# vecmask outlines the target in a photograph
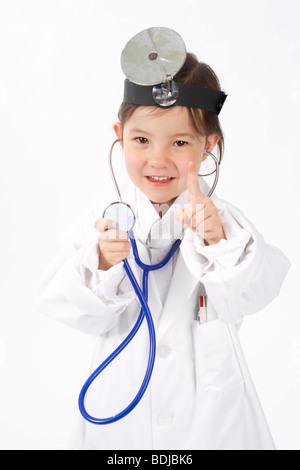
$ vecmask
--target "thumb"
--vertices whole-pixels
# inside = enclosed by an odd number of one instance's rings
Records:
[[[103,218],[99,218],[101,219],[96,220],[94,224],[94,226],[99,232],[103,232],[108,230],[117,228],[117,224],[115,221]]]

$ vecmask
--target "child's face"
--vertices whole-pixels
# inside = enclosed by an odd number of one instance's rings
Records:
[[[149,198],[152,203],[171,205],[179,194],[187,188],[187,182],[188,162],[192,161],[198,170],[205,150],[211,151],[219,139],[216,135],[212,135],[207,138],[198,134],[193,126],[187,108],[176,106],[167,110],[160,109],[155,107],[142,107],[138,108],[126,122],[122,132],[120,123],[115,123],[114,128],[117,136],[123,140],[122,145],[128,174],[133,183]]]

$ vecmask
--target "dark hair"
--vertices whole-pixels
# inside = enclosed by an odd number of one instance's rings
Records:
[[[191,53],[187,53],[186,61],[180,71],[174,76],[174,80],[181,83],[213,89],[221,91],[220,83],[214,71],[206,64],[198,61],[196,56]],[[224,138],[219,119],[217,114],[211,111],[202,110],[194,108],[188,108],[193,125],[195,129],[198,133],[207,137],[211,134],[217,134],[219,137],[218,145],[219,153],[219,161],[221,161],[224,150]],[[120,107],[118,114],[119,121],[123,127],[126,122],[132,115],[139,105],[123,102]]]

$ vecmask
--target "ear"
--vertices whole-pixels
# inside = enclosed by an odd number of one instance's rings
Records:
[[[205,148],[208,152],[212,152],[212,151],[217,144],[219,140],[219,136],[216,134],[210,134],[207,138]],[[203,162],[207,157],[208,156],[205,152],[204,154],[203,158]]]
[[[122,145],[120,146],[123,146],[122,139],[122,134],[123,134],[122,130],[122,126],[120,122],[117,122],[113,124],[113,129],[117,137],[117,138],[121,140],[120,144]]]

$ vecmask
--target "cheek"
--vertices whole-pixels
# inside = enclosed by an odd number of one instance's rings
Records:
[[[133,179],[137,178],[141,173],[142,167],[141,160],[135,157],[134,155],[130,154],[129,155],[125,153],[125,164],[128,175]]]
[[[203,157],[203,152],[202,154],[200,149],[199,151],[194,153],[194,154],[189,155],[188,158],[186,158],[184,162],[181,166],[181,172],[184,178],[186,179],[188,174],[188,165],[190,161],[193,162],[195,167],[198,173]]]
[[[188,162],[192,159],[187,159],[178,164],[177,165],[177,169],[180,176],[180,179],[185,182],[187,178],[188,170]]]
[[[199,152],[195,152],[195,154],[191,154],[186,156],[185,157],[178,165],[177,163],[177,167],[180,177],[181,188],[186,189],[187,185],[188,171],[188,163],[192,160],[198,173],[201,161],[201,153]]]

